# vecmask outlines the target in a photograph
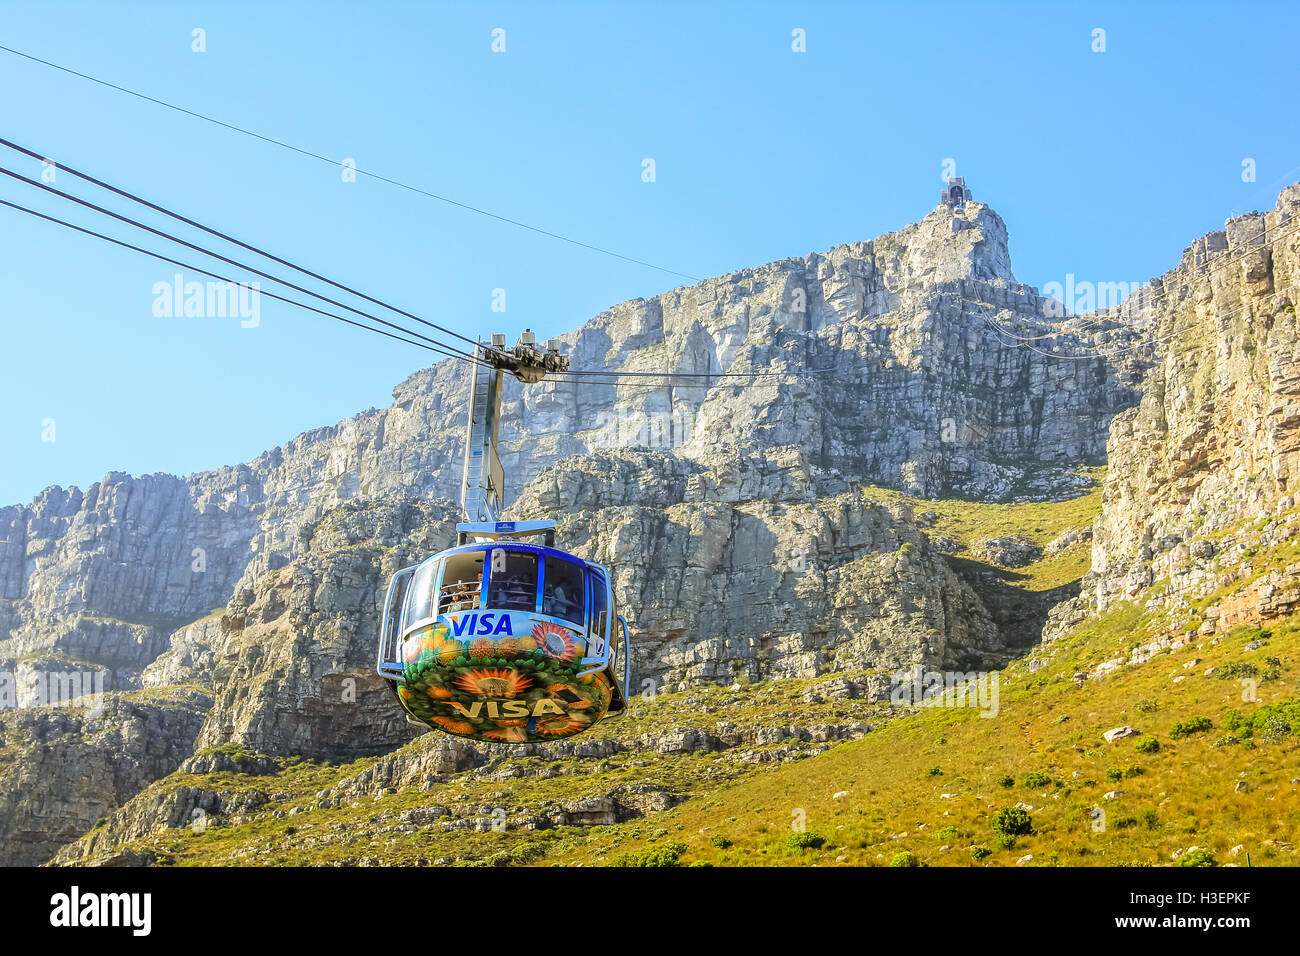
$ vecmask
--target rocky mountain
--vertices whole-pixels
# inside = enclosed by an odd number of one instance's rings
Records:
[[[1173,611],[1186,612],[1189,600],[1211,592],[1228,580],[1253,576],[1245,547],[1234,548],[1232,532],[1258,519],[1293,508],[1300,481],[1300,353],[1295,303],[1300,299],[1300,185],[1284,188],[1274,210],[1238,217],[1186,249],[1178,266],[1153,283],[1147,315],[1160,358],[1150,370],[1141,403],[1117,416],[1110,430],[1103,510],[1094,528],[1092,572],[1083,582],[1084,596],[1056,612],[1065,624],[1145,596],[1159,584],[1161,601]],[[1235,602],[1241,608],[1223,618],[1222,625],[1285,613],[1292,605],[1275,597],[1295,588],[1295,576],[1282,568]]]
[[[503,439],[513,516],[557,518],[565,547],[614,567],[616,592],[633,628],[635,679],[651,694],[709,685],[817,679],[828,672],[861,675],[834,696],[879,698],[886,674],[915,665],[958,671],[1001,666],[1036,638],[1045,606],[1015,590],[1014,568],[1058,553],[1017,539],[993,536],[973,559],[951,559],[908,500],[943,498],[1029,504],[1074,496],[1092,481],[1078,469],[1110,460],[1104,511],[1093,532],[1093,571],[1052,620],[1058,631],[1121,598],[1125,584],[1151,574],[1161,537],[1192,534],[1186,514],[1209,515],[1242,481],[1260,482],[1254,505],[1285,494],[1293,463],[1289,435],[1294,339],[1294,239],[1284,233],[1298,194],[1293,186],[1268,216],[1247,217],[1196,243],[1178,267],[1124,307],[1062,320],[1050,299],[1013,279],[1004,222],[985,205],[939,206],[919,222],[874,240],[747,270],[609,309],[558,341],[575,369],[762,374],[669,386],[550,383],[507,387]],[[192,753],[202,762],[218,748],[344,761],[392,751],[385,779],[414,779],[431,744],[402,722],[371,668],[378,603],[389,574],[452,540],[468,376],[452,361],[416,373],[394,390],[394,404],[301,436],[249,463],[189,477],[111,475],[86,491],[49,489],[29,505],[0,509],[0,659],[42,673],[89,667],[110,675],[113,701],[164,698],[180,685],[211,696],[200,726],[176,725],[176,748],[91,801],[70,768],[53,775],[39,813],[18,800],[0,816],[8,860],[45,859],[88,822],[76,805],[117,806]],[[193,810],[148,790],[122,810],[77,858]],[[90,725],[67,725],[68,747],[118,754]],[[492,763],[491,751],[445,756],[439,774]],[[0,774],[30,758],[25,742],[0,750]],[[741,748],[759,732],[754,725],[713,738]],[[1190,321],[1205,320],[1219,341],[1180,334]],[[615,751],[660,748],[628,738]],[[1087,547],[1082,528],[1060,548]],[[1205,271],[1217,251],[1232,269]],[[30,820],[52,818],[43,841]]]
[[[991,328],[990,316],[1005,328],[1041,328],[1051,302],[1012,277],[1004,222],[987,206],[971,203],[960,213],[942,205],[920,222],[879,239],[741,272],[612,308],[558,341],[574,368],[709,373],[780,372],[752,380],[706,380],[709,387],[552,383],[527,390],[508,382],[503,427],[509,499],[559,458],[642,445],[706,462],[721,437],[740,447],[798,446],[807,458],[815,495],[849,480],[873,482],[932,496],[946,491],[979,497],[1050,496],[1069,484],[1072,464],[1103,458],[1105,429],[1112,415],[1134,403],[1145,352],[1128,322],[1119,320],[1060,334],[1060,345],[1072,351],[1100,343],[1139,342],[1115,361],[1057,362]],[[28,505],[0,508],[0,657],[54,652],[112,669],[123,686],[138,686],[141,671],[165,648],[171,630],[224,606],[241,576],[276,570],[297,554],[302,530],[343,501],[386,493],[457,500],[467,383],[465,366],[449,360],[412,376],[394,390],[394,404],[303,435],[249,463],[187,477],[110,475],[87,490],[51,488]]]
[[[97,715],[60,708],[27,708],[6,712],[0,732],[0,818],[3,824],[4,860],[7,865],[31,865],[46,861],[55,847],[76,839],[153,781],[176,770],[193,749],[193,740],[213,699],[201,691],[179,690],[143,702],[113,695]]]

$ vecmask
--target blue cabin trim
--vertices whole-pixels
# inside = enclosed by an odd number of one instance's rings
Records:
[[[423,563],[444,559],[455,555],[476,552],[483,552],[498,549],[531,553],[543,557],[551,557],[572,562],[585,569],[589,567],[604,569],[601,565],[583,559],[559,549],[513,541],[496,541],[488,543],[478,543],[456,547],[438,553],[426,559]]]

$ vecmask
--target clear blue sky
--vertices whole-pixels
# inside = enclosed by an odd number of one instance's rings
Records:
[[[1095,281],[1142,281],[1173,266],[1187,243],[1243,210],[1271,207],[1280,186],[1300,178],[1295,41],[1300,20],[1294,4],[887,5],[786,3],[0,3],[0,43],[543,228],[701,277],[875,236],[920,218],[936,203],[945,158],[1008,223],[1017,278],[1038,286],[1071,273]],[[260,327],[243,330],[237,320],[155,318],[152,287],[173,269],[0,208],[0,504],[25,501],[50,484],[87,486],[111,470],[184,473],[247,460],[301,432],[389,402],[391,386],[426,362],[425,353],[263,299]],[[660,293],[687,281],[526,232],[365,178],[345,184],[339,170],[0,52],[0,134],[468,334],[568,331],[616,301]],[[26,185],[3,182],[0,197],[69,214]],[[3,165],[35,177],[39,165],[3,150]],[[506,314],[491,312],[493,288],[506,289]],[[207,53],[191,52],[193,28],[206,30]],[[492,29],[506,29],[506,53],[492,53]],[[793,29],[806,30],[807,53],[791,52]],[[1242,182],[1241,161],[1256,160],[1257,182]],[[657,182],[642,182],[643,158],[656,160]],[[1106,52],[1092,53],[1094,28],[1105,29]],[[41,441],[43,420],[55,420],[55,442]]]

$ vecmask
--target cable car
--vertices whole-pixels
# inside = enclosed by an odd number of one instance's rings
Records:
[[[542,356],[527,332],[519,345],[507,353],[503,337],[494,336],[490,349],[481,345],[471,391],[462,503],[470,522],[458,524],[457,545],[396,573],[389,584],[381,618],[377,672],[389,682],[408,719],[457,736],[490,742],[527,743],[570,737],[626,710],[630,683],[630,639],[626,622],[618,613],[608,568],[556,548],[554,521],[498,522],[504,477],[496,446],[501,400],[501,372],[506,368],[527,384],[568,365],[554,350]],[[527,541],[541,535],[544,545]]]
[[[393,681],[400,705],[412,719],[453,735],[493,742],[524,743],[568,737],[584,731],[603,718],[625,712],[630,678],[627,625],[617,610],[608,568],[554,548],[554,522],[497,522],[492,531],[473,525],[460,525],[459,545],[395,574],[390,584],[384,609],[379,673]],[[546,545],[522,542],[517,537],[544,532]],[[490,540],[464,543],[470,535]]]

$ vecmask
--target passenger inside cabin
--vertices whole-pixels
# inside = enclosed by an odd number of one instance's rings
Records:
[[[446,611],[457,611],[473,609],[477,607],[481,584],[481,575],[478,580],[470,581],[462,581],[444,588],[444,597],[447,602]]]
[[[494,594],[496,606],[508,608],[515,604],[526,601],[528,605],[525,609],[531,609],[531,599],[527,596],[533,582],[520,575],[514,575],[500,579],[498,583]]]
[[[546,602],[546,612],[556,616],[568,617],[572,613],[573,603],[565,591],[562,583],[557,582],[547,587]]]
[[[489,585],[493,606],[502,610],[523,611],[534,611],[536,602],[538,569],[536,555],[514,550],[502,550],[494,553],[491,577]]]
[[[584,595],[582,571],[580,566],[570,561],[547,557],[544,571],[543,612],[579,624],[583,624],[584,604]]]

